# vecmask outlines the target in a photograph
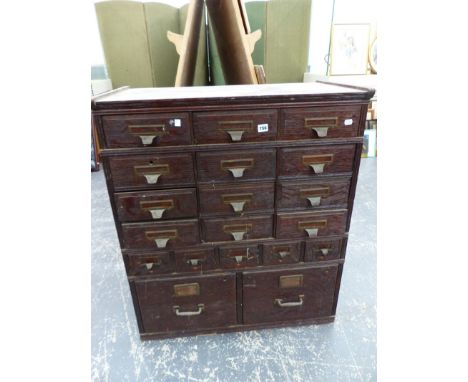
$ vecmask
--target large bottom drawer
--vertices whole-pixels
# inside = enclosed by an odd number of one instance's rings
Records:
[[[247,271],[243,273],[243,318],[244,324],[252,324],[327,317],[333,314],[333,308],[335,289],[339,264],[332,265],[294,268],[271,271]]]
[[[164,332],[208,329],[236,324],[236,279],[234,274],[209,275],[163,279],[136,280],[134,283],[141,314],[142,323],[144,331],[148,333],[155,332]]]

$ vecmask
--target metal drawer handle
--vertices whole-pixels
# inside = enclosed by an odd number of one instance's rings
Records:
[[[312,168],[316,174],[323,173],[324,167],[325,167],[325,163],[320,163],[318,164],[309,164],[310,168]]]
[[[164,124],[157,124],[155,125],[129,125],[128,130],[130,134],[135,135],[139,137],[143,145],[147,145],[152,144],[155,138],[167,134],[167,132]]]
[[[229,204],[233,208],[234,212],[242,212],[247,202],[251,202],[253,195],[252,193],[248,193],[246,194],[234,194],[222,195],[222,199],[224,204]]]
[[[231,160],[222,160],[221,163],[221,167],[223,170],[227,170],[231,172],[232,176],[235,178],[239,178],[243,176],[245,170],[250,168],[253,167],[254,162],[254,158],[247,158],[249,159]]]
[[[242,136],[244,132],[243,130],[227,130],[226,132],[230,135],[231,141],[236,142],[241,141],[242,137]]]
[[[246,201],[240,201],[238,202],[230,202],[230,204],[235,212],[242,212],[244,208]]]
[[[196,258],[192,259],[189,259],[185,262],[188,262],[186,263],[192,266],[198,266],[206,262],[206,259],[204,258],[202,259]]]
[[[318,137],[326,137],[329,129],[337,126],[338,117],[325,118],[327,117],[313,117],[309,118],[304,118],[304,128],[315,131]]]
[[[246,232],[244,231],[238,231],[234,232],[231,232],[231,234],[236,242],[237,241],[243,240],[244,236]]]
[[[307,197],[307,198],[309,202],[312,207],[319,206],[321,201],[321,197],[319,196],[317,197]]]
[[[238,178],[243,177],[243,174],[246,168],[229,168],[228,170],[230,171],[234,178]]]
[[[157,165],[135,166],[134,168],[135,174],[141,176],[145,177],[147,184],[156,184],[161,175],[166,174],[170,172],[168,164],[163,164],[161,165]]]
[[[329,251],[329,248],[321,248],[320,250],[324,256],[328,255]]]
[[[287,302],[283,302],[283,299],[276,299],[274,300],[277,305],[282,308],[285,307],[291,307],[302,306],[303,304],[304,299],[304,295],[299,295],[299,301]]]
[[[157,174],[143,174],[148,184],[155,184],[157,183],[159,178],[162,175],[159,173]]]
[[[177,230],[170,230],[166,231],[151,231],[145,232],[145,235],[147,239],[154,241],[158,249],[159,248],[165,248],[169,240],[177,238]]]
[[[149,211],[152,216],[153,219],[161,219],[163,215],[164,211],[171,209],[174,207],[174,203],[173,199],[168,199],[166,200],[143,201],[140,201],[140,208],[145,211]]]
[[[144,264],[147,270],[152,270],[152,269],[160,266],[161,264],[161,260],[159,259],[155,260],[157,261],[152,262],[148,262]]]
[[[312,237],[316,237],[318,234],[318,228],[305,228],[305,230],[307,233],[310,239],[311,236]]]
[[[312,130],[314,130],[317,134],[318,137],[326,137],[329,127],[313,127]]]
[[[203,312],[204,308],[204,304],[198,304],[198,310],[196,311],[180,311],[180,306],[173,306],[173,309],[176,315],[179,316],[192,316],[199,315]]]
[[[313,169],[315,174],[323,173],[324,169],[325,166],[332,163],[333,161],[333,154],[321,154],[319,155],[305,155],[302,157],[302,161],[305,166],[309,166],[312,170]]]
[[[231,257],[237,262],[235,263],[240,264],[240,263],[244,261],[242,260],[248,256],[242,255],[236,255]]]
[[[309,238],[318,236],[319,229],[328,227],[327,226],[327,220],[319,220],[315,221],[303,222],[298,222],[298,227],[300,230],[304,229],[307,233]]]
[[[166,209],[162,208],[163,209],[155,209],[149,210],[151,214],[153,219],[161,219],[163,214]]]

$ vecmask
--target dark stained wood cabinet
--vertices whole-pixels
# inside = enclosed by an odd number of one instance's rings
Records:
[[[101,157],[141,337],[147,339],[329,322],[334,319],[339,291],[359,166],[367,108],[374,91],[369,89],[315,82],[317,83],[176,88],[120,89],[92,100],[93,116],[102,147]]]

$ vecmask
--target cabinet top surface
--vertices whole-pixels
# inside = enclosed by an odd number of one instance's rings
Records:
[[[372,95],[374,90],[364,88],[344,86],[330,83],[310,82],[308,83],[288,83],[278,84],[244,85],[207,86],[152,88],[122,88],[110,93],[95,97],[94,104],[104,106],[105,104],[114,103],[140,101],[175,100],[190,99],[209,99],[224,98],[233,100],[237,98],[268,97],[280,96],[284,97],[303,96],[323,96],[340,94],[347,95],[355,94],[362,97],[367,94]]]

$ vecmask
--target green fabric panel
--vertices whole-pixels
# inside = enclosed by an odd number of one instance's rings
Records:
[[[197,57],[194,77],[193,86],[203,86],[208,84],[208,74],[206,44],[205,17],[205,7],[204,9],[200,28],[200,34],[198,46]],[[184,32],[188,9],[189,4],[186,4],[179,9],[179,26],[180,34],[183,34]]]
[[[209,57],[211,73],[211,85],[224,85],[226,84],[225,80],[218,51],[214,34],[210,25],[209,27],[209,35],[208,33],[209,41]],[[208,20],[209,26],[211,21]]]
[[[127,85],[133,87],[153,87],[153,81],[151,64],[143,4],[131,1],[107,1],[94,4],[96,11],[103,49],[108,69],[109,77],[112,81],[114,88]]]
[[[251,31],[253,32],[259,29],[262,31],[262,36],[260,40],[256,43],[254,51],[252,54],[252,58],[255,65],[264,65],[265,57],[265,50],[266,28],[266,13],[267,3],[262,1],[256,1],[252,2],[245,3],[246,10],[250,26]]]
[[[144,8],[146,17],[146,21],[152,70],[154,81],[153,86],[158,87],[170,87],[174,86],[179,56],[176,51],[175,47],[167,38],[167,31],[179,33],[179,9],[162,3],[144,3]]]
[[[291,0],[287,1],[279,0],[271,0],[267,5],[267,23],[265,65],[266,81],[269,83],[302,82],[304,73],[307,69],[308,59],[309,37],[311,6],[311,0]]]

